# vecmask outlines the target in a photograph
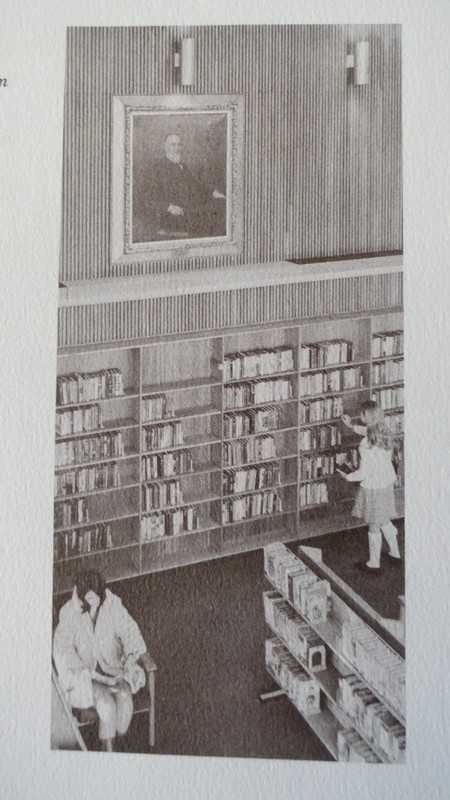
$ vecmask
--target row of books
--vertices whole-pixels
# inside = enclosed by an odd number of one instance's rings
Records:
[[[253,462],[264,460],[265,461],[276,457],[276,443],[273,435],[267,434],[250,439],[242,439],[230,442],[223,442],[223,462],[225,466],[238,466]]]
[[[363,385],[363,376],[359,366],[351,366],[308,374],[300,376],[300,390],[302,396],[314,395],[318,395],[329,392],[338,392],[351,389],[361,388]]]
[[[398,360],[393,360],[378,362],[372,364],[372,385],[378,385],[403,381],[404,377],[404,363],[403,359]]]
[[[239,497],[231,498],[224,500],[222,504],[222,520],[223,524],[238,522],[242,520],[277,513],[282,511],[282,501],[277,490],[268,489],[263,491],[256,492],[252,494]]]
[[[279,346],[272,348],[264,348],[241,352],[227,354],[224,359],[223,366],[224,381],[275,374],[281,372],[294,370],[294,355],[293,348],[289,346]]]
[[[174,421],[146,427],[142,431],[142,446],[144,450],[159,450],[183,444],[183,436],[181,420],[174,420]]]
[[[265,592],[263,596],[266,621],[272,629],[284,642],[294,657],[307,666],[308,671],[315,672],[326,669],[326,650],[322,640],[308,624],[295,610],[285,598],[276,591]]]
[[[280,686],[300,712],[306,716],[320,713],[320,687],[316,679],[306,673],[284,645],[276,637],[265,641],[265,662],[268,669]]]
[[[158,478],[169,477],[193,472],[194,468],[192,456],[190,450],[185,449],[164,453],[146,455],[142,457],[142,480],[146,481]]]
[[[276,542],[264,547],[264,570],[269,580],[284,597],[289,600],[299,614],[314,623],[323,622],[327,619],[329,608],[330,586],[328,581],[321,579],[289,549],[282,543]]]
[[[315,427],[301,429],[299,433],[299,447],[301,451],[306,451],[319,449],[323,449],[340,445],[342,440],[342,433],[341,426],[337,424],[328,424]]]
[[[143,487],[143,505],[145,511],[150,511],[155,509],[164,508],[168,506],[178,505],[183,503],[181,485],[179,479],[157,483],[153,483]]]
[[[120,470],[117,462],[109,463],[75,469],[64,470],[55,473],[54,480],[54,491],[55,497],[94,491],[101,489],[120,487]]]
[[[309,483],[301,484],[299,488],[299,507],[302,509],[309,506],[316,505],[323,505],[327,504],[329,500],[328,491],[328,486],[326,482],[320,482],[316,483]]]
[[[358,452],[356,448],[341,451],[341,452],[302,457],[300,463],[300,480],[314,480],[333,475],[339,468],[345,466],[351,470],[357,469],[358,465]]]
[[[280,483],[280,466],[278,462],[266,462],[255,466],[239,468],[224,472],[223,477],[223,490],[225,494],[228,494],[260,489],[276,485]]]
[[[54,510],[54,524],[55,528],[62,528],[69,527],[76,524],[87,522],[89,521],[89,516],[87,500],[84,498],[78,498],[55,504]]]
[[[392,433],[397,434],[403,433],[404,429],[404,412],[398,412],[394,414],[388,414],[386,417],[386,421]]]
[[[302,345],[300,349],[300,369],[311,369],[325,367],[337,364],[350,363],[353,359],[353,342],[343,339],[334,339],[336,340],[324,341]]]
[[[168,399],[165,394],[156,394],[152,395],[149,395],[143,398],[141,403],[142,417],[142,422],[149,422],[163,419],[173,417],[175,412],[173,400],[170,398]]]
[[[344,728],[338,730],[337,739],[338,761],[343,762],[377,763],[381,763],[381,759],[376,754],[373,750],[354,728]]]
[[[371,628],[361,621],[350,622],[346,621],[343,625],[340,643],[341,654],[373,688],[376,692],[386,699],[394,710],[403,715],[405,706],[405,664],[402,658],[389,647]]]
[[[124,395],[123,377],[120,368],[111,368],[89,373],[73,373],[59,376],[57,379],[57,405],[66,405],[94,401],[107,398],[122,396]]]
[[[231,438],[258,433],[278,428],[280,424],[280,409],[276,407],[270,407],[265,408],[249,410],[245,412],[238,412],[225,414],[223,428],[224,434],[224,438]]]
[[[404,386],[399,387],[394,387],[373,391],[373,398],[383,410],[401,407],[404,405]]]
[[[193,506],[185,506],[185,507],[147,515],[141,518],[141,541],[147,541],[167,536],[172,536],[181,534],[184,532],[192,532],[198,529],[199,525],[199,517],[197,508]]]
[[[105,523],[98,523],[87,528],[76,529],[63,533],[54,535],[54,556],[55,560],[61,560],[78,555],[84,555],[96,551],[104,550],[112,547],[112,539],[110,525]]]
[[[100,405],[96,405],[56,411],[56,418],[55,422],[56,434],[61,436],[95,430],[102,428],[102,410]]]
[[[55,463],[56,467],[99,460],[103,458],[112,458],[124,455],[124,445],[121,431],[106,433],[99,434],[81,439],[58,441],[55,446]]]
[[[339,678],[338,694],[337,699],[339,704],[348,716],[352,719],[363,736],[385,753],[389,760],[399,763],[405,762],[406,734],[404,726],[394,717],[357,676],[353,675],[348,675]]]
[[[309,401],[300,403],[300,422],[304,424],[315,422],[320,422],[342,417],[344,410],[343,398],[338,395],[325,398],[319,398]]]
[[[388,357],[403,354],[404,351],[403,330],[393,330],[395,331],[382,332],[374,334],[372,338],[372,344],[371,349],[373,358]]]
[[[275,379],[263,380],[254,383],[248,382],[224,386],[224,408],[229,409],[244,407],[248,405],[252,405],[283,401],[292,398],[293,392],[291,380],[286,378],[273,378]]]

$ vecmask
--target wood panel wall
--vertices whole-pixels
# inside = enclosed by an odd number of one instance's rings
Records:
[[[58,347],[65,347],[144,339],[175,334],[226,330],[242,326],[314,318],[330,315],[359,313],[400,308],[403,304],[403,288],[402,273],[398,271],[384,274],[318,279],[310,282],[214,291],[195,294],[60,307],[58,322]]]
[[[275,261],[290,258],[308,258],[402,250],[401,153],[401,78],[400,25],[328,26],[268,26],[77,28],[68,29],[64,138],[61,273],[62,281]],[[110,245],[111,106],[113,94],[172,94],[181,93],[241,93],[245,96],[244,250],[241,256],[207,257],[115,267],[111,264]],[[185,89],[179,86],[171,58],[182,36],[195,36],[197,49],[196,86]],[[344,59],[355,41],[370,41],[371,73],[369,86],[354,86]]]

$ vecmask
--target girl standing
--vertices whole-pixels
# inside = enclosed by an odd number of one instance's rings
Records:
[[[354,516],[361,518],[368,524],[369,561],[358,566],[364,571],[371,572],[379,572],[382,541],[383,534],[389,547],[389,556],[399,564],[401,556],[398,547],[397,530],[390,520],[397,516],[395,507],[394,486],[396,475],[392,461],[393,453],[394,437],[385,422],[383,412],[375,401],[368,401],[362,404],[360,417],[364,426],[354,425],[347,414],[341,418],[345,425],[364,437],[359,445],[360,465],[356,471],[347,474],[338,469],[337,471],[347,480],[360,482],[352,512]]]

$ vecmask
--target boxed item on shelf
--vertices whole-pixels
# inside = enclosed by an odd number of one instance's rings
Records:
[[[338,762],[352,762],[375,763],[380,763],[380,759],[359,734],[355,729],[351,728],[344,729],[339,730],[337,735],[338,757]]]
[[[316,582],[304,588],[305,598],[305,614],[307,619],[314,623],[320,623],[326,621],[328,612],[328,605],[330,593],[330,583],[326,580],[317,580]]]

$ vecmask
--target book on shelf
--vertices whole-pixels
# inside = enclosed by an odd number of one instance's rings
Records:
[[[56,409],[56,416],[55,427],[57,435],[62,436],[90,431],[97,430],[102,428],[102,410],[100,405],[96,404],[91,406],[87,406],[70,409]]]
[[[69,405],[109,398],[123,396],[124,392],[123,377],[120,368],[110,368],[89,373],[74,373],[58,376],[57,381],[57,405]]]
[[[112,547],[112,541],[111,528],[109,523],[97,523],[86,528],[80,529],[76,529],[54,535],[54,556],[55,560],[63,560],[70,557],[88,555],[93,552],[108,549]]]
[[[294,357],[293,348],[287,345],[270,348],[265,348],[227,354],[224,358],[223,367],[223,373],[225,381],[275,374],[281,372],[290,371],[294,370]]]
[[[299,493],[299,505],[301,509],[315,505],[325,505],[329,502],[328,489],[328,484],[324,481],[321,482],[305,483],[300,484]]]
[[[371,348],[372,354],[372,358],[376,358],[389,357],[403,354],[404,347],[403,332],[402,330],[395,330],[393,331],[381,332],[373,334],[372,339],[372,344]]]
[[[291,653],[304,664],[305,664],[310,672],[317,672],[326,669],[326,650],[324,644],[305,620],[301,618],[295,610],[283,596],[274,591],[264,593],[264,600],[265,618],[270,627],[283,639]]]
[[[181,445],[183,444],[183,436],[181,420],[173,420],[175,421],[160,423],[155,425],[145,426],[142,430],[142,446],[144,450],[158,450]]]
[[[179,479],[169,481],[165,481],[160,483],[152,483],[142,487],[143,495],[143,503],[145,511],[150,511],[156,509],[163,508],[168,506],[179,505],[183,503],[181,485]]]
[[[222,518],[223,524],[226,524],[256,517],[282,512],[283,506],[281,498],[277,490],[269,489],[263,491],[259,491],[252,494],[224,499],[222,503]]]
[[[404,406],[404,389],[403,385],[398,387],[390,387],[373,391],[373,398],[383,410],[398,408]]]
[[[197,508],[193,506],[186,506],[182,508],[170,509],[157,513],[146,514],[141,517],[141,541],[148,541],[166,536],[174,536],[179,535],[185,532],[192,532],[198,529],[199,525],[199,514]]]
[[[170,396],[168,397],[162,393],[155,393],[157,394],[145,395],[142,399],[141,403],[142,415],[142,422],[144,423],[161,420],[174,417],[175,415],[174,401]]]
[[[74,440],[73,439],[58,441],[55,446],[55,461],[56,467],[79,463],[101,460],[104,458],[112,458],[124,455],[124,444],[121,430],[115,432],[98,434],[87,437]]]
[[[328,424],[315,427],[311,427],[299,430],[299,444],[300,450],[305,451],[330,448],[340,445],[342,441],[342,435],[341,426],[337,424]]]
[[[320,713],[320,687],[316,680],[306,672],[283,644],[276,637],[266,640],[265,647],[266,665],[280,686],[297,708],[306,716]]]
[[[251,439],[242,439],[223,443],[223,463],[225,467],[239,466],[258,461],[267,461],[276,457],[276,441],[274,436],[270,434],[264,434]]]
[[[300,375],[300,391],[303,396],[312,396],[330,392],[338,392],[361,388],[364,386],[362,370],[359,366],[353,366],[349,367],[341,367]]]
[[[54,524],[55,528],[64,528],[89,521],[89,515],[88,506],[86,498],[75,498],[77,499],[67,500],[60,503],[56,503],[54,507]]]
[[[404,378],[404,363],[403,359],[396,359],[394,360],[390,360],[378,362],[374,362],[372,365],[372,384],[375,385],[385,384],[398,382],[402,382]]]
[[[280,471],[280,466],[278,462],[267,462],[252,466],[243,467],[225,471],[223,474],[223,490],[225,494],[229,494],[242,492],[265,488],[279,484],[281,480]]]
[[[265,570],[269,579],[277,588],[292,604],[299,614],[313,622],[321,622],[326,620],[329,608],[330,586],[329,581],[321,579],[289,550],[283,545],[275,544],[264,547]]]
[[[393,716],[370,690],[361,679],[354,674],[340,676],[339,680],[337,700],[339,705],[352,720],[365,738],[382,750],[388,759],[395,762],[402,762],[404,758],[406,741],[406,734],[405,727]]]
[[[118,488],[121,484],[121,475],[119,465],[116,461],[107,463],[73,469],[66,469],[56,472],[54,476],[54,491],[55,497],[62,497],[74,494],[79,494],[109,488]]]
[[[144,455],[142,458],[142,480],[147,481],[157,478],[164,478],[194,472],[194,466],[192,456],[190,451],[186,449],[172,452]]]
[[[320,422],[340,418],[344,412],[344,406],[342,396],[337,395],[325,398],[319,398],[307,401],[300,402],[300,420],[301,424]]]
[[[352,622],[345,621],[342,627],[342,635],[340,641],[341,654],[378,693],[387,700],[394,710],[403,715],[405,700],[405,665],[403,659],[396,653],[367,625],[361,621]]]
[[[280,409],[277,407],[269,406],[265,408],[255,409],[251,409],[244,412],[229,412],[224,415],[224,438],[232,438],[259,433],[278,428],[280,423]]]
[[[332,453],[324,453],[307,456],[301,454],[300,465],[300,480],[305,481],[318,479],[322,477],[329,477],[334,474],[338,470],[348,473],[357,469],[359,457],[357,448],[348,448],[348,449]]]
[[[330,366],[331,365],[347,363],[353,361],[353,343],[345,339],[335,339],[333,340],[301,345],[300,354],[300,369],[312,369]]]
[[[289,378],[271,378],[266,380],[262,379],[254,382],[245,382],[224,386],[223,395],[225,409],[229,410],[242,407],[249,405],[264,404],[274,402],[279,402],[293,398],[293,392],[292,383]]]
[[[381,763],[381,759],[378,756],[357,731],[353,728],[343,728],[338,730],[337,739],[338,761],[343,762],[377,763]]]
[[[394,413],[389,413],[389,408],[385,416],[386,422],[391,431],[395,434],[399,434],[403,433],[404,429],[404,415],[403,411],[397,411]]]

